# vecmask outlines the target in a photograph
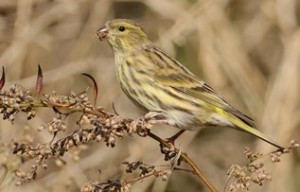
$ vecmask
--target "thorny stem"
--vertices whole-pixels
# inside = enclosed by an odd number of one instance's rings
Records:
[[[217,192],[217,190],[215,188],[208,180],[197,166],[186,154],[182,153],[180,153],[181,158],[183,159],[190,165],[194,172],[193,173],[198,176],[198,177],[208,188],[211,192]],[[167,142],[156,135],[152,133],[149,130],[148,135],[148,136],[157,141],[161,144],[167,147],[171,148],[171,145]],[[178,152],[179,152],[179,149],[175,148],[175,151]]]

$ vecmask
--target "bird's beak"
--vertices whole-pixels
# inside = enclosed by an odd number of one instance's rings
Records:
[[[107,39],[108,35],[108,30],[105,25],[104,27],[102,27],[96,31],[96,33],[98,37],[101,41],[105,39]]]

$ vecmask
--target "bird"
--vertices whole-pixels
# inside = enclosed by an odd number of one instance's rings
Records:
[[[145,116],[156,119],[175,127],[180,128],[179,132],[169,139],[173,141],[178,137],[186,130],[197,130],[208,127],[225,127],[234,128],[251,134],[281,150],[284,148],[255,128],[254,120],[233,107],[217,94],[215,90],[188,69],[178,61],[152,42],[142,27],[134,21],[125,19],[114,19],[106,22],[104,26],[97,30],[96,34],[101,41],[106,40],[112,49],[114,54],[116,76],[119,81],[122,90],[135,104],[148,112]]]

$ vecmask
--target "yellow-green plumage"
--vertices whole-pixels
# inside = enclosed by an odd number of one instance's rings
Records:
[[[185,130],[189,130],[212,126],[230,127],[239,129],[254,135],[263,140],[279,148],[283,148],[254,128],[254,123],[252,119],[232,107],[217,95],[214,90],[202,81],[181,64],[151,42],[142,28],[137,24],[132,21],[119,19],[107,22],[104,28],[99,29],[97,33],[100,39],[107,39],[114,52],[116,67],[116,72],[122,88],[126,95],[139,106],[166,119],[169,124]]]

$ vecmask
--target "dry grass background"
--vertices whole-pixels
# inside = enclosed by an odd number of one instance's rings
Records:
[[[97,103],[110,111],[113,101],[119,113],[124,116],[137,117],[137,111],[121,92],[114,74],[113,54],[107,43],[99,42],[94,32],[109,19],[118,18],[128,18],[136,20],[149,32],[150,37],[213,87],[234,106],[253,117],[257,122],[259,129],[282,144],[286,144],[292,139],[300,141],[300,2],[296,0],[253,0],[249,1],[235,0],[143,0],[0,0],[0,64],[5,67],[7,78],[6,86],[17,83],[28,89],[34,89],[38,63],[43,67],[45,86],[43,92],[48,93],[54,91],[64,95],[71,90],[79,92],[91,84],[79,74],[83,72],[93,74],[101,91]],[[70,155],[65,155],[66,165],[58,168],[53,162],[48,169],[40,171],[37,180],[16,188],[14,177],[9,175],[2,180],[0,187],[1,191],[78,191],[88,181],[94,179],[123,178],[128,177],[122,171],[121,160],[142,160],[146,163],[163,163],[158,144],[147,138],[126,138],[117,142],[117,146],[111,150],[102,143],[96,143],[82,149],[79,160]],[[227,177],[226,172],[231,163],[244,163],[243,150],[245,146],[251,146],[262,152],[271,151],[272,147],[246,134],[233,130],[212,128],[214,129],[186,133],[176,142],[201,168],[212,183],[219,189],[223,188]],[[300,191],[300,155],[299,150],[284,158],[282,163],[268,165],[272,176],[272,181],[262,187],[252,188],[251,191],[278,192],[286,191],[293,192]],[[37,127],[49,121],[53,112],[49,110],[39,110],[36,118],[29,122],[22,115],[18,116],[15,125],[0,120],[0,143],[10,143],[14,140],[28,139],[37,142],[48,142],[52,137],[46,132],[36,132]],[[192,174],[174,173],[166,183],[158,179],[147,179],[133,187],[133,191],[206,191]],[[18,162],[11,152],[13,148],[1,146],[0,161],[14,168]],[[164,138],[178,130],[167,127],[157,127],[153,131]],[[71,118],[69,126],[76,128]],[[99,168],[103,173],[98,173]]]

